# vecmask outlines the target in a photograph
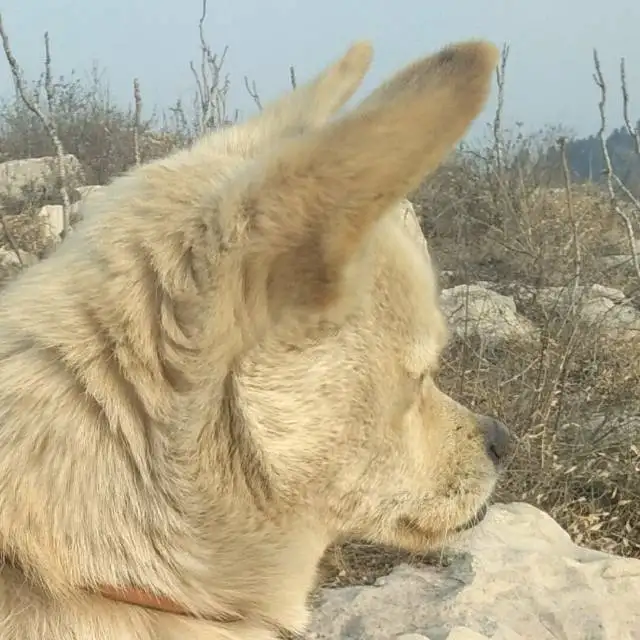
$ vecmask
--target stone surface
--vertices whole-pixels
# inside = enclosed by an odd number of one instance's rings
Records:
[[[441,300],[443,311],[447,317],[453,333],[457,338],[479,337],[483,342],[494,345],[507,340],[522,340],[530,338],[535,334],[535,329],[530,321],[517,313],[513,298],[499,294],[480,284],[460,285],[441,291]]]
[[[62,205],[44,205],[38,214],[39,217],[46,226],[48,233],[55,238],[59,238],[64,228],[64,210]]]
[[[635,332],[640,331],[640,313],[620,290],[595,284],[587,287],[578,287],[574,295],[571,287],[552,287],[540,289],[536,294],[536,302],[545,313],[552,314],[567,314],[571,306],[572,296],[574,296],[578,316],[582,322],[612,336],[622,331],[628,331]]]
[[[373,585],[322,590],[308,636],[309,640],[385,640],[394,639],[417,640],[421,636],[433,640],[478,640],[488,638],[495,640],[640,640],[640,560],[624,559],[574,545],[567,533],[548,515],[527,504],[514,503],[507,505],[494,505],[481,525],[460,539],[444,567],[412,567],[402,565]]]
[[[62,205],[55,205],[46,205],[41,208],[38,215],[45,225],[50,236],[56,240],[60,240],[62,232],[64,228],[64,211]],[[72,194],[79,199],[71,203],[69,210],[70,225],[83,216],[83,205],[88,201],[100,196],[103,187],[94,185],[76,187]],[[73,231],[71,225],[69,231]]]
[[[57,172],[57,163],[55,157],[46,156],[46,157],[15,160],[0,163],[0,195],[15,197],[19,197],[24,188],[33,188],[39,193],[45,192],[52,193],[56,192]],[[64,161],[67,177],[68,185],[80,184],[82,170],[81,165],[77,158],[71,154],[65,154]]]

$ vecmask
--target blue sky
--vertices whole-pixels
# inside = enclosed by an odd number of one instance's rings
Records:
[[[451,0],[439,4],[422,0],[314,0],[210,0],[205,34],[215,51],[229,45],[227,67],[232,83],[231,106],[249,112],[254,108],[243,87],[243,75],[256,80],[263,102],[289,87],[288,68],[293,63],[300,81],[310,76],[340,54],[356,39],[372,39],[375,49],[374,63],[356,100],[400,66],[451,41],[473,37],[489,38],[498,44],[509,42],[511,49],[507,78],[506,110],[507,122],[523,121],[529,130],[558,122],[582,134],[593,132],[598,124],[598,92],[592,80],[592,48],[598,48],[611,93],[610,123],[621,124],[618,73],[619,57],[626,56],[633,115],[640,119],[640,2],[636,0],[538,0],[534,3],[521,0]],[[89,71],[95,61],[106,71],[114,97],[123,102],[130,102],[132,77],[139,76],[146,107],[166,107],[178,97],[188,99],[194,87],[188,61],[198,58],[198,22],[202,0],[2,0],[2,14],[17,58],[29,77],[36,78],[41,69],[43,31],[50,33],[56,75]],[[8,66],[0,58],[0,95],[12,91]],[[474,128],[477,133],[490,118],[491,103]]]

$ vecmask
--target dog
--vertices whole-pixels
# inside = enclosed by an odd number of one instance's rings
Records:
[[[493,45],[481,40],[456,43],[405,67],[349,111],[338,114],[362,81],[372,58],[372,45],[359,41],[317,76],[243,123],[213,132],[189,147],[121,174],[84,208],[83,220],[53,255],[24,272],[1,293],[0,328],[0,636],[4,640],[268,640],[282,632],[301,633],[309,621],[307,595],[313,590],[317,564],[330,543],[348,536],[420,551],[439,547],[481,518],[509,450],[509,430],[494,418],[474,414],[438,389],[432,379],[448,336],[430,256],[416,217],[402,206],[403,199],[453,148],[485,105],[499,53]]]

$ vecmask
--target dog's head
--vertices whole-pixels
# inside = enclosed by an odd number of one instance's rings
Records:
[[[329,122],[329,116],[351,96],[369,66],[371,47],[360,43],[308,85],[298,89],[254,119],[205,142],[199,152],[235,155],[242,180],[234,179],[220,200],[221,215],[244,220],[245,250],[242,257],[243,299],[251,330],[245,331],[245,349],[232,365],[232,389],[255,450],[249,457],[255,477],[277,500],[314,514],[333,536],[354,535],[411,548],[425,548],[477,518],[491,494],[509,437],[502,424],[469,411],[439,390],[432,380],[447,334],[428,251],[415,215],[401,205],[402,198],[439,164],[484,106],[498,53],[492,45],[468,41],[414,63],[381,86],[353,111]]]
[[[271,510],[271,521],[285,510],[318,524],[330,539],[349,534],[420,549],[472,521],[482,510],[494,486],[509,437],[498,422],[474,414],[440,391],[432,379],[448,335],[428,250],[415,215],[401,202],[449,153],[485,104],[499,52],[485,42],[467,42],[446,48],[403,69],[344,116],[330,118],[355,91],[370,64],[371,46],[357,43],[340,60],[245,123],[218,131],[172,157],[141,168],[103,200],[117,214],[89,226],[101,245],[124,246],[144,227],[144,245],[154,248],[153,269],[159,273],[149,309],[161,291],[173,291],[171,303],[161,307],[167,344],[160,347],[169,360],[199,334],[203,341],[163,370],[179,377],[193,365],[195,353],[209,352],[191,388],[215,388],[222,408],[216,420],[227,425],[199,445],[217,452],[216,462],[202,462],[212,474],[233,463],[232,483],[236,477],[261,510]],[[157,392],[149,406],[158,414],[170,395]],[[209,411],[212,396],[206,392],[199,416]],[[210,299],[202,316],[202,298]],[[111,318],[111,306],[99,312]]]

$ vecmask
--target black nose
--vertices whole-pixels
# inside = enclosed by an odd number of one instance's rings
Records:
[[[487,454],[494,464],[498,469],[502,468],[510,452],[511,446],[511,434],[508,428],[501,422],[489,416],[478,416],[478,424],[484,438],[485,447]]]

